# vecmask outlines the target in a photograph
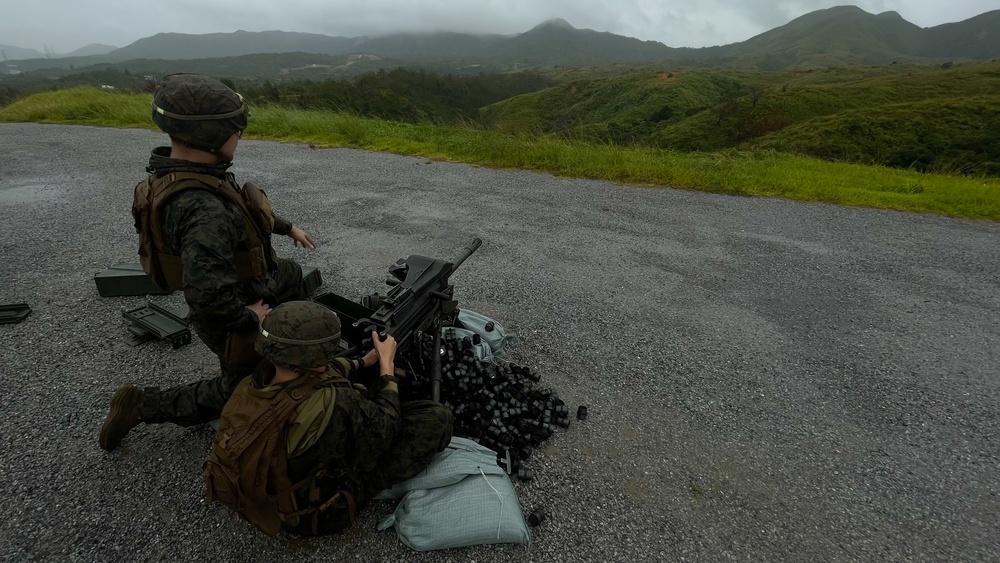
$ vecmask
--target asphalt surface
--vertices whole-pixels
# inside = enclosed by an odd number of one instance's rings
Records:
[[[393,506],[376,502],[348,535],[320,539],[267,538],[204,499],[201,467],[213,436],[209,427],[139,426],[113,454],[98,449],[97,433],[113,391],[124,382],[167,386],[213,375],[216,359],[199,341],[174,351],[165,341],[130,347],[121,310],[150,302],[182,304],[181,296],[100,298],[92,276],[115,263],[138,262],[130,209],[133,185],[142,177],[149,150],[167,137],[150,131],[24,124],[0,124],[0,303],[28,303],[34,311],[24,322],[0,328],[0,559],[92,561],[984,561],[1000,559],[1000,419],[1000,224],[901,213],[618,185],[352,150],[330,150],[250,140],[241,143],[234,172],[266,189],[279,212],[312,234],[320,247],[311,253],[280,239],[278,253],[321,269],[326,289],[352,297],[380,290],[389,264],[412,253],[451,259],[475,235],[485,242],[453,277],[461,305],[494,317],[521,340],[511,348],[514,362],[534,366],[571,406],[588,405],[589,418],[561,431],[530,460],[536,479],[516,486],[524,514],[541,507],[548,515],[528,547],[505,544],[418,554],[374,526]]]

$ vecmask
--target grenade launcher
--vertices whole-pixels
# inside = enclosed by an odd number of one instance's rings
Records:
[[[450,284],[450,277],[465,260],[481,246],[482,240],[475,237],[452,262],[416,255],[398,261],[389,268],[390,277],[385,281],[391,288],[384,297],[377,294],[363,298],[360,304],[330,293],[317,296],[316,301],[334,310],[341,318],[343,339],[349,348],[345,355],[371,349],[371,331],[393,336],[397,343],[397,356],[405,355],[417,348],[416,344],[423,334],[431,334],[433,338],[433,350],[441,350],[441,328],[455,322],[457,302],[454,298],[454,286]],[[440,401],[441,359],[438,353],[432,354],[431,385],[433,400]]]

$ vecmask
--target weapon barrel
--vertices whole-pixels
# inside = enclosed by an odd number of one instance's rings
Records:
[[[452,263],[452,270],[453,272],[472,254],[482,245],[482,241],[479,237],[475,237],[470,244],[465,247],[460,255]]]

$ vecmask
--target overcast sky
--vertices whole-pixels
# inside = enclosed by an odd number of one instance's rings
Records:
[[[65,53],[93,42],[121,47],[160,32],[200,33],[277,30],[307,32],[338,36],[374,35],[399,31],[447,31],[512,34],[523,32],[544,20],[559,17],[578,28],[586,28],[655,41],[674,47],[699,47],[740,42],[812,11],[848,3],[831,0],[689,0],[681,3],[662,0],[217,0],[4,0],[0,13],[0,44]],[[1000,0],[862,0],[853,3],[868,12],[896,11],[907,20],[923,28],[958,21],[1000,8]]]

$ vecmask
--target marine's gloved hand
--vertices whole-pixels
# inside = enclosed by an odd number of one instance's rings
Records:
[[[300,228],[295,226],[294,225],[288,235],[293,240],[296,247],[300,245],[306,248],[315,249],[316,246],[310,235]]]

